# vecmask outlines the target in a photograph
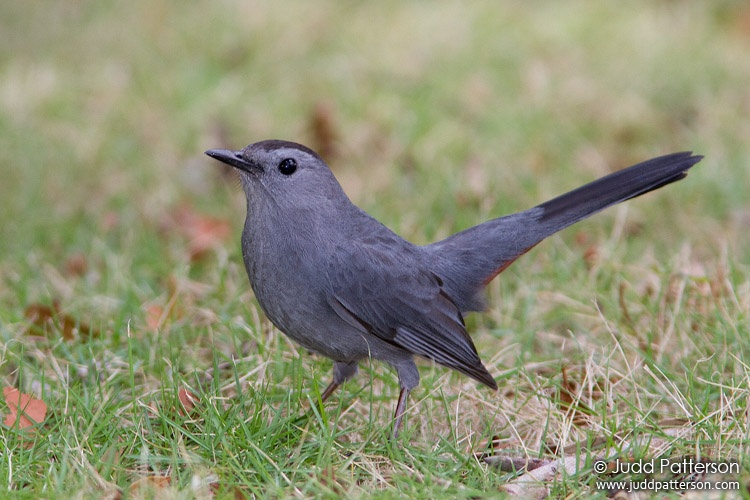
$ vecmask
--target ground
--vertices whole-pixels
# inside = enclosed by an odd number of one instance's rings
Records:
[[[748,484],[750,221],[747,141],[750,136],[750,8],[743,2],[412,2],[189,2],[137,0],[130,2],[5,2],[0,8],[0,380],[2,386],[0,488],[17,496],[117,497],[124,493],[165,497],[321,496],[380,497],[476,497],[516,491],[558,497],[598,493],[595,459],[615,464],[665,458],[739,463],[741,484]],[[302,142],[323,154],[353,201],[408,239],[425,244],[495,216],[528,208],[594,178],[653,156],[687,149],[706,156],[685,180],[597,215],[543,242],[489,285],[487,312],[466,318],[479,352],[501,388],[497,393],[425,360],[400,440],[388,440],[398,388],[395,373],[379,363],[368,364],[321,409],[316,399],[331,377],[331,363],[293,345],[261,315],[246,279],[238,247],[245,202],[233,174],[203,155],[206,148],[238,148],[270,137]],[[562,465],[530,490],[519,475],[485,462],[488,456]]]

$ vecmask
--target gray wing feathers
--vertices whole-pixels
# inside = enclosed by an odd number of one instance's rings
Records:
[[[355,245],[350,251],[338,250],[329,270],[332,290],[330,304],[333,310],[351,326],[375,335],[385,341],[465,374],[491,387],[496,387],[496,383],[481,362],[471,339],[466,331],[461,312],[444,290],[442,279],[417,265],[411,265],[417,257],[405,251],[400,262],[393,261],[393,252],[378,251],[378,245]]]

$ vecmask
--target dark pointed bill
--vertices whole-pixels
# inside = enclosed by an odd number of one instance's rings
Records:
[[[261,170],[261,168],[253,163],[247,161],[243,158],[242,151],[235,151],[220,149],[212,149],[205,151],[205,154],[211,157],[238,169],[250,172]]]

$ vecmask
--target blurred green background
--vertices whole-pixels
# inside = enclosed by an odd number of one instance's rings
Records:
[[[137,377],[160,379],[168,366],[183,374],[212,367],[215,349],[230,357],[249,338],[258,340],[260,355],[279,361],[266,351],[238,249],[245,201],[232,176],[202,154],[207,148],[238,148],[259,140],[275,138],[301,142],[323,153],[354,202],[411,241],[426,243],[492,217],[524,209],[609,172],[660,154],[689,149],[706,157],[684,181],[590,220],[539,246],[492,285],[490,315],[471,320],[480,353],[500,371],[507,360],[494,354],[521,343],[510,359],[566,359],[565,350],[542,333],[584,332],[598,318],[593,296],[607,313],[617,309],[616,287],[626,282],[630,300],[657,314],[661,301],[640,303],[650,283],[657,291],[669,290],[674,276],[694,277],[703,284],[717,280],[731,290],[728,309],[713,303],[702,313],[684,303],[683,315],[701,314],[700,333],[711,343],[721,327],[735,332],[724,354],[742,357],[750,300],[750,208],[747,147],[750,135],[750,5],[743,1],[402,2],[286,1],[269,2],[136,0],[129,2],[3,2],[0,6],[0,342],[0,381],[27,389],[39,378],[50,384],[46,400],[60,398],[48,366],[24,353],[41,347],[27,336],[29,304],[57,302],[61,310],[101,333],[94,343],[72,344],[53,339],[43,350],[69,371],[107,357],[137,362]],[[310,379],[290,382],[286,367],[268,373],[278,392],[309,389]],[[693,358],[669,359],[677,350],[662,347],[656,357],[681,377]],[[207,225],[208,251],[196,256],[194,227],[185,218]],[[740,364],[705,367],[709,373],[742,373]],[[314,375],[321,385],[329,379],[328,364]],[[125,379],[113,379],[135,395],[141,390]],[[293,349],[275,337],[269,349]],[[382,420],[386,422],[392,401],[385,398]],[[111,481],[127,483],[114,472]]]
[[[2,7],[2,82],[3,254],[8,259],[31,252],[46,262],[77,248],[85,250],[103,234],[93,226],[111,209],[133,224],[133,238],[142,238],[135,225],[156,216],[171,203],[185,199],[219,208],[227,202],[210,189],[217,169],[201,155],[205,148],[223,146],[239,147],[264,138],[282,138],[316,145],[309,126],[316,107],[323,106],[333,122],[339,154],[333,166],[350,188],[353,198],[408,236],[421,242],[456,228],[442,226],[445,213],[455,213],[457,193],[475,188],[484,198],[474,219],[520,209],[593,177],[653,155],[687,148],[708,156],[691,180],[669,194],[687,206],[660,217],[671,220],[670,230],[720,231],[743,206],[748,186],[744,172],[744,141],[748,136],[748,15],[742,2],[646,2],[622,6],[615,2],[525,3],[333,2],[259,2],[177,3],[158,1],[117,4],[90,2],[34,3],[10,2]],[[442,196],[431,195],[438,187],[449,189]]]

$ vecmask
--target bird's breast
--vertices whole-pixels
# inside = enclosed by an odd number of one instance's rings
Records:
[[[275,232],[259,232],[249,222],[245,227],[242,238],[242,250],[244,263],[250,283],[258,301],[265,313],[274,324],[286,333],[296,329],[298,323],[304,322],[304,315],[320,314],[322,309],[328,307],[325,298],[325,266],[319,260],[322,251],[312,237],[291,233],[284,227],[278,227]]]

